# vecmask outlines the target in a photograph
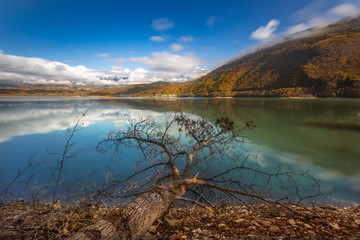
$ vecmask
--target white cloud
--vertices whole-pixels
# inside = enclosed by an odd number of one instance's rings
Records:
[[[115,76],[111,75],[105,71],[99,71],[87,68],[80,65],[76,66],[72,66],[59,62],[46,60],[39,58],[32,58],[19,56],[0,54],[0,81],[2,81],[35,84],[80,85],[113,85],[126,84],[126,76],[118,75]]]
[[[182,50],[183,48],[183,46],[179,44],[175,43],[174,43],[170,45],[171,50],[175,52],[178,52]]]
[[[206,24],[206,26],[210,27],[214,25],[216,21],[216,17],[214,16],[210,16],[207,20],[205,24]]]
[[[0,54],[0,82],[13,83],[71,85],[82,86],[97,85],[126,85],[140,83],[149,83],[157,81],[184,81],[194,79],[208,72],[200,66],[205,62],[193,54],[181,55],[172,54],[167,52],[153,52],[150,57],[146,57],[123,59],[110,59],[107,61],[114,61],[121,64],[123,62],[131,62],[144,64],[145,68],[139,68],[132,70],[118,66],[114,66],[111,70],[102,70],[102,71],[90,69],[83,66],[71,66],[60,62],[50,61],[44,59]]]
[[[251,34],[250,37],[250,38],[258,40],[261,40],[266,39],[272,36],[273,33],[277,28],[280,22],[278,20],[274,19],[271,19],[266,26],[262,26]]]
[[[156,19],[152,21],[151,27],[157,31],[164,31],[173,27],[174,26],[174,22],[172,21],[170,21],[166,18],[159,18],[161,19]]]
[[[185,42],[193,42],[193,40],[194,40],[192,36],[182,36],[180,39],[180,41]]]
[[[306,24],[302,23],[294,26],[290,26],[287,30],[286,33],[288,34],[292,34],[296,33],[309,29],[309,26]]]
[[[59,62],[55,62],[49,61],[39,58],[32,58],[9,55],[0,54],[0,79],[4,80],[4,76],[8,74],[12,75],[16,78],[17,75],[22,76],[21,77],[35,80],[36,79],[40,81],[44,80],[48,80],[48,81],[56,79],[58,81],[95,81],[94,77],[93,70],[92,70],[80,65],[75,67]]]
[[[144,68],[138,68],[137,70],[133,71],[119,67],[113,67],[111,73],[123,75],[127,77],[128,84],[160,81],[177,82],[192,80],[202,76],[210,71],[201,66],[206,63],[206,62],[199,58],[194,53],[188,53],[183,55],[173,54],[165,51],[163,52],[153,52],[150,56],[127,58],[111,59],[115,62],[120,65],[128,62],[133,63],[139,63],[144,65]]]
[[[98,57],[101,58],[109,58],[112,53],[100,53],[98,54],[94,55]]]
[[[125,59],[119,59],[119,61],[124,62],[130,62],[141,63],[150,66],[150,69],[154,71],[176,72],[177,73],[185,73],[200,65],[204,63],[204,61],[198,58],[194,54],[184,55],[178,55],[169,53],[165,51],[166,52],[156,52],[152,53],[150,57],[131,58]]]
[[[297,21],[302,21],[317,17],[318,15],[319,17],[319,11],[326,5],[327,5],[325,1],[323,0],[316,0],[314,1],[305,7],[295,12],[292,16]]]
[[[166,39],[164,37],[160,36],[154,36],[150,37],[150,40],[154,42],[164,42]]]
[[[145,65],[150,70],[140,69],[132,71],[126,69],[118,68],[113,68],[112,72],[115,74],[125,74],[126,71],[127,81],[131,83],[151,82],[160,81],[178,81],[185,81],[194,79],[204,75],[209,71],[200,66],[206,62],[197,57],[193,54],[181,55],[173,54],[166,52],[154,52],[150,56],[134,58],[128,58],[112,59],[120,65],[126,62],[140,63]]]
[[[335,15],[343,17],[346,16],[350,16],[359,14],[360,11],[358,7],[352,4],[341,4],[343,5],[339,5],[331,9],[329,13]]]
[[[293,34],[311,28],[320,27],[325,26],[342,18],[350,16],[358,15],[360,12],[360,1],[355,4],[348,3],[340,4],[329,9],[324,7],[326,7],[325,1],[320,1],[318,0],[309,5],[293,14],[293,15],[297,20],[301,20],[302,22],[296,25],[289,27],[286,33],[289,34]]]

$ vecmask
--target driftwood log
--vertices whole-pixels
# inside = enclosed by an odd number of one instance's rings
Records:
[[[196,182],[201,183],[201,181],[197,180],[195,175],[195,178],[176,181],[167,186],[161,185],[141,195],[122,208],[116,209],[110,214],[96,223],[82,230],[68,239],[74,240],[97,239],[132,239],[130,240],[140,239],[149,229],[156,220],[166,214],[171,205],[180,197],[184,195],[186,191],[186,186]]]

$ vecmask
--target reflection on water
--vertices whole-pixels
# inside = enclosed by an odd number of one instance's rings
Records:
[[[0,130],[1,134],[0,138],[0,142],[11,140],[15,136],[27,135],[32,134],[47,133],[59,130],[64,130],[73,125],[74,124],[74,120],[79,114],[87,112],[86,125],[90,125],[96,123],[111,123],[115,126],[122,126],[129,119],[134,119],[145,114],[157,115],[156,113],[145,110],[130,110],[126,107],[120,108],[117,106],[100,104],[94,100],[82,100],[60,99],[57,101],[47,101],[44,99],[37,101],[33,99],[29,102],[25,101],[12,101],[5,99],[8,101],[0,101]]]
[[[360,201],[360,132],[348,128],[360,126],[360,100],[319,99],[313,100],[286,99],[127,99],[2,99],[0,103],[0,133],[1,181],[4,185],[12,176],[11,170],[20,167],[33,152],[43,153],[50,149],[61,149],[64,143],[64,130],[74,123],[74,119],[82,113],[88,111],[84,128],[79,134],[77,143],[86,149],[73,164],[72,173],[87,172],[91,162],[94,169],[101,169],[106,164],[114,164],[105,160],[106,156],[100,155],[94,150],[96,145],[109,130],[124,126],[129,119],[137,119],[141,116],[151,115],[158,121],[164,121],[167,113],[173,111],[183,111],[213,121],[220,116],[228,116],[241,126],[248,120],[254,121],[258,128],[246,133],[258,144],[254,149],[258,157],[253,161],[258,161],[260,166],[274,166],[279,163],[291,165],[299,168],[306,169],[310,168],[316,178],[324,182],[335,184],[338,189],[337,197],[342,196],[343,200],[349,200]],[[117,165],[119,172],[126,174],[134,166],[129,160]],[[44,153],[41,157],[48,160],[49,156]]]
[[[305,126],[315,127],[322,128],[326,128],[336,130],[341,130],[356,131],[360,131],[360,124],[356,123],[356,124],[345,123],[341,122],[330,122],[312,121],[304,121],[303,124]]]
[[[245,124],[247,120],[252,120],[258,127],[247,134],[265,146],[278,151],[295,155],[303,160],[319,165],[325,168],[335,170],[347,175],[360,175],[360,131],[345,131],[341,127],[335,128],[328,128],[321,126],[307,126],[306,122],[320,122],[324,125],[347,126],[360,126],[360,100],[338,99],[308,99],[304,100],[298,99],[175,99],[167,101],[152,99],[129,99],[124,101],[104,100],[103,104],[111,104],[138,109],[149,109],[159,112],[173,110],[180,110],[200,116],[213,121],[220,116],[228,116],[240,125]]]

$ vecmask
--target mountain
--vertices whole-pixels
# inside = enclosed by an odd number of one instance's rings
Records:
[[[133,97],[150,96],[154,96],[156,91],[157,92],[161,90],[161,89],[165,88],[171,84],[167,82],[157,81],[159,82],[155,82],[148,84],[136,84],[123,87],[119,88],[105,89],[98,90],[91,93],[91,95],[96,96],[103,96],[122,97],[126,97],[130,96]]]
[[[290,36],[282,42],[249,54],[229,62],[197,80],[183,83],[173,83],[159,82],[148,84],[139,84],[116,88],[110,87],[103,88],[95,87],[45,86],[12,86],[11,81],[5,82],[0,87],[0,96],[103,96],[126,97],[155,97],[194,96],[217,97],[353,97],[360,97],[360,17],[344,19],[326,27],[312,29]]]
[[[15,96],[42,96],[53,97],[62,96],[66,97],[77,96],[81,97],[96,96],[126,97],[130,97],[154,96],[154,92],[158,92],[159,90],[164,88],[170,85],[170,83],[160,81],[148,84],[136,84],[123,87],[101,87],[93,86],[83,87],[79,87],[60,85],[32,85],[20,84],[16,85],[12,84],[0,84],[0,96],[4,96],[8,97]]]
[[[313,29],[295,35],[283,42],[247,55],[222,66],[195,81],[169,86],[153,94],[162,95],[193,96],[245,96],[294,97],[360,97],[360,18],[348,18],[323,28]]]

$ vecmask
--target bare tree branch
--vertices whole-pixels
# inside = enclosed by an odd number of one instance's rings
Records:
[[[28,160],[27,163],[26,167],[25,167],[21,170],[17,170],[17,174],[15,177],[0,194],[1,197],[6,200],[8,195],[8,192],[12,186],[14,184],[31,168],[35,167],[39,165],[40,165],[40,163],[34,164],[32,161],[36,155],[37,154],[33,154]]]
[[[56,169],[58,170],[58,174],[57,175],[55,189],[53,195],[52,202],[55,203],[58,189],[62,174],[63,170],[64,170],[65,162],[68,158],[69,159],[73,158],[77,156],[79,152],[79,150],[72,152],[71,151],[71,147],[75,144],[72,140],[76,132],[80,130],[80,126],[82,125],[82,121],[86,114],[86,112],[85,111],[75,122],[75,124],[73,128],[69,127],[67,131],[67,140],[65,146],[61,155],[61,159],[59,161],[58,159],[58,164]]]

